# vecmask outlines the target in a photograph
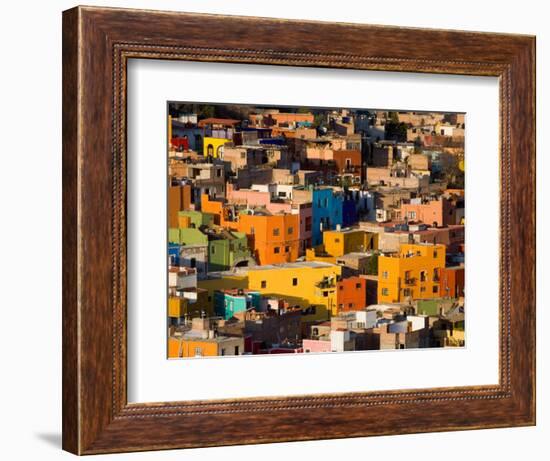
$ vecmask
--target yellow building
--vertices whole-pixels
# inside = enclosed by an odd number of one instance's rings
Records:
[[[224,138],[205,137],[203,144],[203,154],[205,157],[209,155],[214,158],[223,157],[223,146],[227,143],[231,142],[231,140]]]
[[[306,250],[306,261],[315,261],[331,263],[335,263],[337,258],[349,253],[356,252],[361,252],[378,249],[378,234],[358,229],[345,229],[341,230],[331,230],[323,232],[323,244],[311,249]]]
[[[209,301],[209,294],[207,290],[199,288],[191,288],[183,290],[183,296],[169,296],[168,303],[168,315],[170,318],[197,317],[204,313],[207,315],[213,315],[213,305],[211,301]]]
[[[398,254],[380,256],[378,260],[378,303],[404,302],[409,299],[426,299],[442,297],[439,291],[439,279],[441,269],[445,267],[445,260],[446,246],[441,244],[401,244]]]
[[[198,287],[207,290],[208,294],[208,306],[213,312],[214,291],[218,290],[239,289],[239,288],[246,289],[248,288],[248,280],[246,271],[241,272],[237,272],[227,271],[229,272],[210,273],[207,279],[202,280],[198,280]]]
[[[174,297],[176,296],[170,296],[168,302],[168,316],[172,318],[179,318],[184,316],[188,305],[188,300],[184,298]]]
[[[244,340],[240,337],[227,337],[221,336],[210,338],[202,338],[199,336],[186,335],[178,336],[173,335],[169,337],[168,344],[168,358],[175,358],[202,357],[233,355],[241,355],[244,351]]]
[[[248,289],[256,290],[267,296],[279,297],[289,302],[290,306],[299,305],[303,310],[302,321],[329,320],[331,312],[334,316],[337,312],[336,290],[337,281],[341,274],[341,267],[333,264],[312,261],[310,262],[296,262],[277,265],[259,266],[248,269]]]

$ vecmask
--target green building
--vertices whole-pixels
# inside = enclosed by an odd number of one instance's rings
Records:
[[[252,257],[249,249],[246,234],[239,232],[234,232],[224,231],[219,233],[208,233],[208,270],[212,272],[229,270],[235,267],[246,267],[256,264]]]
[[[188,217],[190,221],[192,227],[197,229],[202,226],[211,227],[214,225],[214,214],[200,211],[188,210],[183,211],[179,211],[177,216],[184,217]]]
[[[194,245],[201,244],[205,245],[208,244],[208,237],[202,232],[197,228],[170,228],[168,234],[168,239],[170,244],[189,245]]]

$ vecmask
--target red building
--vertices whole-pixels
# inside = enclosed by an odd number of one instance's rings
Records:
[[[367,279],[355,276],[340,280],[337,284],[337,304],[339,312],[346,311],[351,311],[364,309],[367,305],[366,297],[367,295]]]
[[[333,159],[336,165],[339,174],[351,174],[361,176],[361,152],[357,150],[337,150],[333,152]]]
[[[175,137],[171,139],[171,143],[173,147],[180,150],[187,151],[189,150],[189,141],[187,137]]]
[[[440,290],[441,296],[454,298],[458,298],[464,296],[465,278],[464,267],[448,267],[440,270]]]

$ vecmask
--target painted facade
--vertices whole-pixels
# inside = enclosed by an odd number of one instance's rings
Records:
[[[426,244],[401,244],[399,253],[392,255],[381,255],[378,259],[378,303],[385,302],[403,302],[410,299],[427,299],[440,297],[440,280],[441,272],[445,267],[445,258],[446,250],[444,245],[438,244],[434,245]]]
[[[248,285],[249,289],[258,291],[267,296],[282,297],[287,300],[291,306],[296,305],[301,307],[303,313],[302,320],[307,321],[328,319],[331,313],[337,314],[337,301],[336,297],[337,287],[337,280],[341,274],[341,266],[317,262],[298,262],[274,266],[259,266],[248,270]]]

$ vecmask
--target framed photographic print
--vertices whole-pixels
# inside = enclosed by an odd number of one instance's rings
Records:
[[[85,454],[533,425],[535,412],[535,38],[527,36],[87,7],[79,7],[63,12],[63,449],[78,454]]]

